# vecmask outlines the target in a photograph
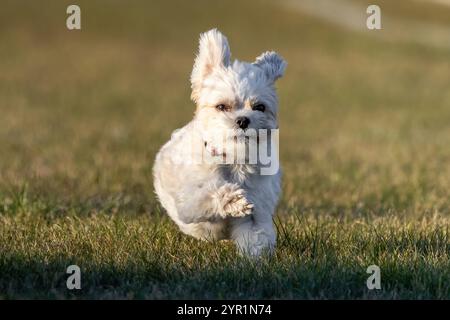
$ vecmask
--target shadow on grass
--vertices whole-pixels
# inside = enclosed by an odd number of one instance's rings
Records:
[[[166,263],[162,258],[136,260],[120,265],[112,261],[93,262],[85,261],[80,264],[82,290],[68,290],[66,286],[67,277],[66,268],[70,265],[78,263],[73,257],[59,257],[50,259],[3,253],[0,260],[0,296],[7,299],[24,298],[65,299],[351,299],[377,299],[381,298],[408,299],[450,299],[449,270],[447,265],[438,266],[424,263],[408,265],[391,263],[382,264],[382,290],[367,290],[366,283],[368,275],[364,266],[339,263],[333,257],[328,260],[324,257],[307,261],[300,259],[293,259],[280,252],[277,256],[257,262],[236,257],[227,263],[219,263],[215,261],[208,266],[187,265],[182,260],[177,264]],[[284,255],[281,259],[278,255]]]

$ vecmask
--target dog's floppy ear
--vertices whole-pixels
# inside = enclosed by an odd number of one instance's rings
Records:
[[[221,68],[228,67],[230,63],[230,58],[231,54],[227,39],[221,32],[216,29],[212,29],[200,35],[199,47],[199,51],[195,61],[191,76],[191,84],[192,90],[191,99],[197,102],[200,89],[204,78],[216,68]]]
[[[274,81],[283,76],[287,63],[280,55],[273,51],[267,51],[262,54],[256,58],[256,60],[253,64],[261,67],[264,71],[269,80]]]

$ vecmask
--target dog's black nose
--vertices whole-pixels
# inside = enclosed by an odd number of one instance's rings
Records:
[[[241,117],[237,117],[236,120],[237,125],[242,129],[246,129],[248,126],[250,122],[250,121],[247,117],[239,116]]]

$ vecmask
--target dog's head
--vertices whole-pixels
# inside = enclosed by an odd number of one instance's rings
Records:
[[[252,63],[241,62],[236,60],[232,63],[230,58],[231,54],[227,39],[219,30],[214,29],[200,35],[199,51],[197,55],[191,76],[192,92],[191,98],[197,105],[196,118],[200,124],[206,142],[222,139],[224,135],[230,138],[234,138],[244,134],[247,129],[274,129],[278,128],[277,116],[278,112],[278,101],[274,85],[276,80],[282,76],[287,63],[275,52],[266,52],[262,54]]]

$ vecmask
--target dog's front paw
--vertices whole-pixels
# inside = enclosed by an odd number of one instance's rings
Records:
[[[232,183],[228,183],[219,188],[217,193],[216,198],[218,202],[219,211],[220,215],[224,218],[228,216],[235,217],[242,217],[251,214],[254,206],[246,197],[245,191],[237,185]]]

